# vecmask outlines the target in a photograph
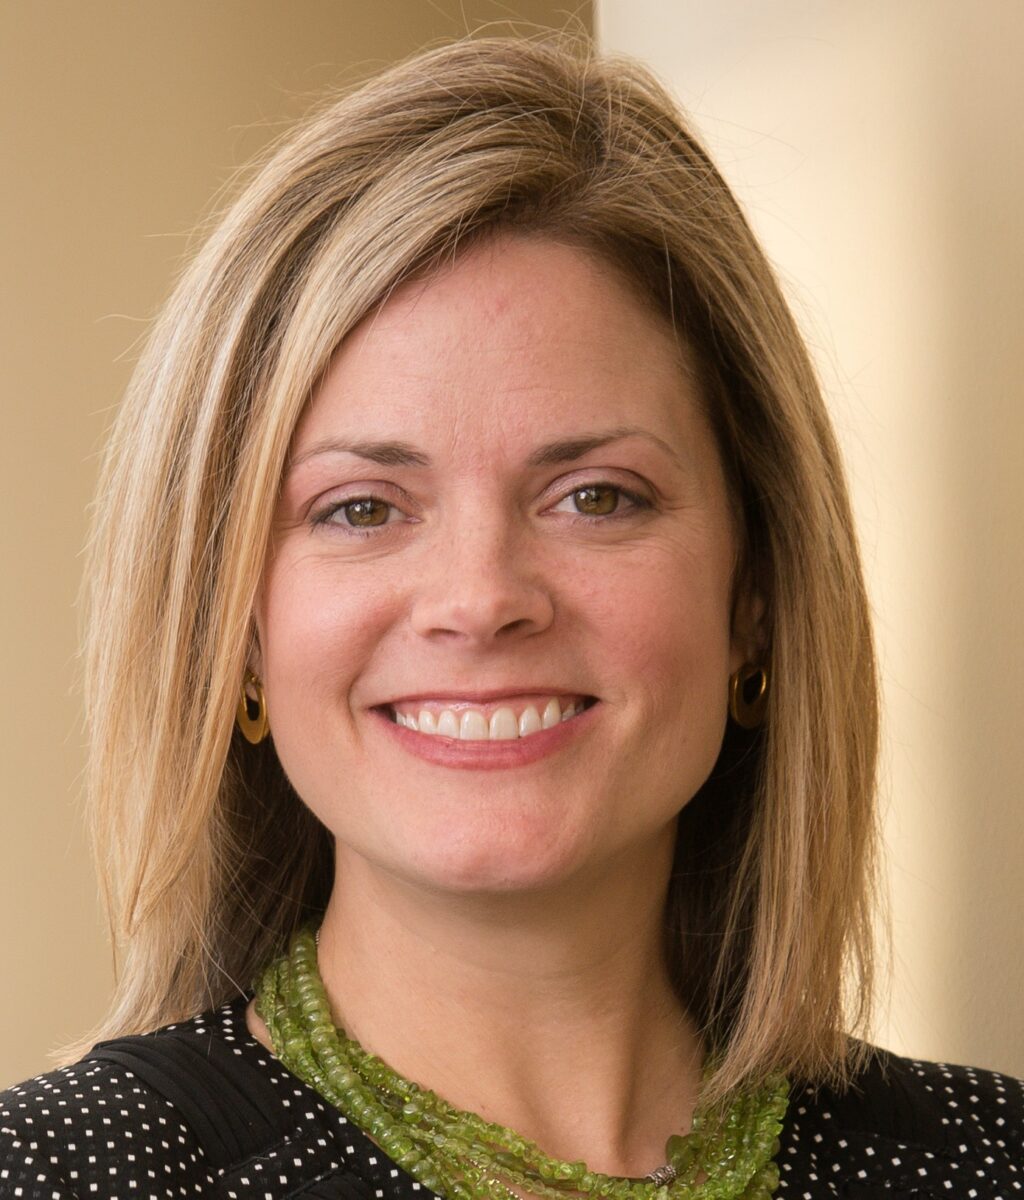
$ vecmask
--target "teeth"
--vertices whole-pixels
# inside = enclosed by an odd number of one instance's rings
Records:
[[[437,722],[436,732],[441,735],[458,738],[460,736],[458,720],[454,712],[450,710],[444,710],[441,714]]]
[[[489,739],[494,740],[504,740],[515,739],[519,737],[518,723],[514,713],[510,708],[503,707],[499,709],[492,715],[489,725]]]
[[[483,740],[489,738],[489,729],[487,721],[479,712],[468,710],[462,713],[459,730],[459,737],[464,740]]]
[[[529,705],[520,717],[518,729],[519,736],[523,736],[540,731],[542,727],[541,719],[535,707]]]
[[[437,734],[463,740],[511,740],[551,728],[563,721],[569,720],[583,709],[583,705],[570,702],[563,712],[557,699],[551,698],[540,715],[535,706],[528,706],[518,718],[512,707],[501,707],[492,714],[489,723],[481,712],[472,709],[459,712],[446,708],[438,715],[426,708],[421,709],[417,716],[403,714],[393,710],[396,722],[404,727],[430,735]]]

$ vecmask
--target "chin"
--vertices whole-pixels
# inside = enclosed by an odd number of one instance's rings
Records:
[[[489,895],[496,896],[544,891],[563,884],[585,868],[585,856],[577,840],[549,835],[529,838],[496,837],[492,827],[486,840],[463,836],[454,841],[449,837],[442,843],[432,847],[421,842],[415,860],[405,862],[403,873],[411,880],[434,891],[463,895]]]

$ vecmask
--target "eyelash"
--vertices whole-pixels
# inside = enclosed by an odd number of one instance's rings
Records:
[[[575,518],[589,524],[624,519],[653,508],[653,502],[639,493],[613,483],[601,481],[582,485],[570,490],[561,497],[558,503],[578,493],[591,489],[597,490],[610,489],[630,501],[632,508],[623,513],[617,511],[606,515],[577,514]],[[333,524],[331,518],[337,513],[360,502],[377,501],[392,507],[397,507],[375,493],[354,496],[328,506],[312,518],[311,524],[314,528],[323,527]],[[378,531],[386,529],[392,522],[372,527],[359,527],[338,522],[337,527],[342,528],[347,536],[354,536],[363,539],[376,536]]]

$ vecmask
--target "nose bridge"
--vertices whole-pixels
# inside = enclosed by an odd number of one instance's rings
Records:
[[[531,549],[530,533],[525,521],[508,498],[471,486],[449,509],[448,518],[439,525],[429,543],[419,579],[411,581],[414,595],[412,618],[415,630],[422,635],[449,634],[481,643],[517,631],[529,634],[549,625],[554,606]]]

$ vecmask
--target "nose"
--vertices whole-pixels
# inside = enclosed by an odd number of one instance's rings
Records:
[[[482,515],[479,507],[439,533],[418,580],[413,582],[414,596],[410,621],[415,632],[423,637],[455,641],[481,647],[535,634],[549,627],[554,617],[554,602],[536,560],[530,556],[528,531],[519,530],[506,514]]]

